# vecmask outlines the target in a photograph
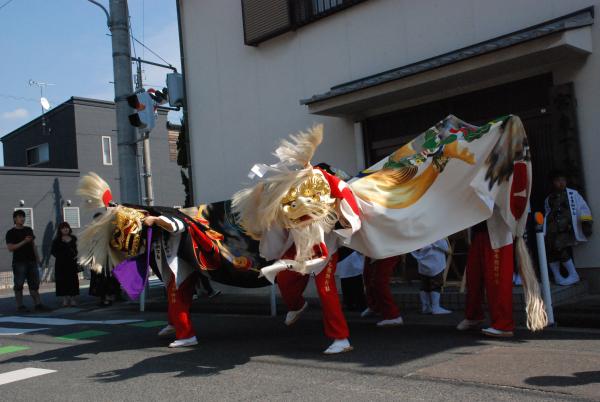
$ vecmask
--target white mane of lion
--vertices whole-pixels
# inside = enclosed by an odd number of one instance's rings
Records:
[[[234,195],[232,202],[234,212],[238,214],[240,222],[247,234],[256,239],[260,239],[265,231],[269,229],[274,223],[282,224],[281,207],[281,201],[291,188],[300,184],[308,177],[312,175],[313,169],[310,162],[323,137],[323,124],[318,124],[307,130],[294,135],[290,135],[290,140],[283,140],[273,154],[279,159],[279,163],[273,167],[268,175],[260,180],[260,182],[252,187],[241,190]]]

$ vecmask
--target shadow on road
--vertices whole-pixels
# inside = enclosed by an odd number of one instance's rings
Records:
[[[600,383],[600,371],[589,371],[585,372],[579,372],[575,373],[571,376],[544,376],[532,377],[525,379],[524,383],[535,386],[577,386]]]
[[[430,357],[445,352],[460,356],[491,345],[514,346],[524,343],[531,339],[591,339],[592,334],[571,333],[567,335],[554,332],[532,334],[518,330],[515,339],[500,341],[484,339],[477,333],[459,333],[450,327],[413,325],[391,328],[376,328],[371,322],[351,323],[351,338],[355,351],[331,357],[321,354],[330,341],[323,337],[321,321],[314,319],[302,320],[290,328],[284,326],[280,317],[275,318],[251,316],[219,316],[203,314],[194,316],[195,326],[198,331],[199,345],[193,348],[181,349],[166,349],[169,340],[156,337],[157,328],[138,328],[125,325],[110,327],[111,335],[100,338],[93,342],[80,343],[31,355],[17,356],[4,362],[30,363],[35,361],[52,362],[65,362],[91,359],[90,354],[119,354],[115,359],[115,368],[135,360],[131,366],[112,369],[90,376],[94,380],[106,383],[117,382],[153,374],[172,374],[176,377],[201,377],[215,375],[251,361],[280,366],[283,372],[288,366],[324,368],[344,374],[354,372],[364,374],[412,362],[412,366],[432,364]],[[573,377],[532,377],[526,382],[533,385],[559,384],[574,385],[599,381],[599,372],[576,373]],[[389,376],[399,376],[408,374],[390,370]],[[48,335],[38,334],[31,337],[40,337]]]

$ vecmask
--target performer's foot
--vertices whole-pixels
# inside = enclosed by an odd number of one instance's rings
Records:
[[[360,315],[362,317],[360,318],[365,318],[370,317],[375,315],[375,312],[371,309],[367,307],[366,309],[362,311]]]
[[[171,348],[185,347],[197,345],[198,343],[196,336],[191,336],[193,337],[182,339],[178,339],[169,344],[168,347]]]
[[[285,325],[290,326],[297,322],[304,310],[308,307],[308,303],[306,302],[305,302],[301,309],[294,311],[289,311],[286,316],[285,321],[284,320]]]
[[[482,333],[487,336],[494,337],[498,337],[502,338],[511,337],[514,335],[512,331],[504,331],[496,329],[492,327],[488,327],[490,328],[485,328],[481,330]]]
[[[483,322],[483,320],[472,320],[464,319],[464,320],[460,322],[457,326],[457,330],[462,331],[473,329],[478,329],[481,325]]]
[[[519,273],[513,273],[513,284],[516,286],[522,286],[522,281],[521,277]]]
[[[436,315],[449,314],[452,312],[440,306],[441,293],[440,295],[440,293],[436,291],[432,291],[431,293],[430,291],[431,303],[431,310],[432,314]]]
[[[380,321],[375,324],[379,327],[381,327],[398,326],[403,325],[403,320],[400,316],[394,319],[389,319]]]
[[[579,275],[575,273],[576,274],[572,275],[571,274],[560,283],[560,285],[565,286],[569,286],[574,284],[580,281],[580,279]]]
[[[322,353],[327,354],[337,354],[352,351],[353,349],[348,340],[349,339],[337,339]]]
[[[558,285],[565,286],[565,279],[560,272],[560,263],[558,262],[553,262],[548,264],[548,266],[553,275],[555,283]]]
[[[451,310],[448,310],[440,306],[435,306],[437,307],[432,307],[432,309],[431,313],[434,315],[441,315],[453,313],[452,312]]]
[[[170,325],[168,325],[166,326],[158,332],[158,336],[160,337],[164,337],[175,334],[175,330],[174,326]]]
[[[430,292],[421,291],[419,292],[421,303],[421,313],[424,314],[431,314],[432,312],[430,294]]]

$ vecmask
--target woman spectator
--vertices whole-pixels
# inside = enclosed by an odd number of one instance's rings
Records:
[[[55,273],[56,297],[63,297],[63,307],[72,306],[77,305],[75,298],[79,293],[78,271],[77,256],[77,239],[72,233],[70,225],[66,222],[62,222],[58,227],[56,236],[52,244],[51,253],[55,258]]]

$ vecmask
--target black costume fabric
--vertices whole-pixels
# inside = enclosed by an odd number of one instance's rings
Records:
[[[260,268],[269,264],[259,255],[259,243],[243,233],[242,228],[238,225],[232,212],[230,201],[225,201],[201,206],[201,217],[193,218],[174,208],[166,207],[145,207],[125,205],[134,208],[147,210],[153,216],[164,216],[181,220],[186,225],[186,231],[181,234],[181,240],[179,244],[178,256],[191,265],[209,276],[211,280],[226,285],[247,288],[255,288],[272,285],[263,277],[259,278]],[[151,258],[151,269],[160,276],[159,268],[153,258]]]
[[[76,259],[77,255],[77,238],[71,235],[71,240],[68,242],[63,241],[60,237],[55,239],[52,244],[51,253],[55,258],[55,272],[56,296],[72,296],[79,295],[78,266]]]
[[[571,258],[572,254],[571,248],[577,244],[573,228],[571,213],[567,191],[561,191],[550,194],[548,198],[548,204],[550,208],[550,212],[547,218],[546,238],[548,257],[548,262],[566,262]]]

